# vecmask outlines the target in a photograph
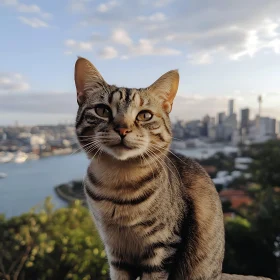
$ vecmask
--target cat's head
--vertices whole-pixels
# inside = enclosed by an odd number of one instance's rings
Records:
[[[119,87],[108,84],[94,66],[87,60],[83,58],[78,58],[75,67],[75,80],[77,92],[77,100],[79,107],[76,122],[76,133],[81,145],[90,157],[97,155],[101,152],[118,160],[125,160],[157,154],[165,154],[171,142],[171,126],[169,116],[172,108],[172,104],[178,88],[179,80],[179,75],[177,70],[170,71],[163,75],[149,87],[140,89]]]

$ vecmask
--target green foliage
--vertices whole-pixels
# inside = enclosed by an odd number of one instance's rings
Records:
[[[280,226],[280,192],[271,188],[267,188],[263,189],[255,188],[253,192],[254,198],[254,202],[251,206],[239,209],[240,214],[245,218],[238,217],[233,219],[226,219],[225,227],[226,231],[226,249],[224,265],[224,271],[229,273],[257,275],[270,277],[275,280],[279,278],[277,263],[279,266],[279,259],[278,257],[280,252],[279,248]]]
[[[84,280],[96,279],[101,280],[107,279],[108,271],[107,261],[103,247],[88,211],[79,201],[75,201],[70,207],[54,210],[52,203],[48,197],[42,210],[36,213],[35,209],[29,213],[6,220],[4,216],[0,214],[0,279],[13,280],[22,279],[59,280],[63,279]],[[255,145],[246,148],[243,155],[252,157],[254,161],[250,168],[253,176],[254,184],[246,184],[248,193],[255,199],[251,206],[242,207],[236,211],[238,217],[225,220],[226,240],[226,249],[223,270],[228,273],[266,276],[279,280],[280,232],[280,190],[274,186],[280,186],[280,141],[271,141],[267,143]],[[234,157],[217,154],[209,159],[200,162],[204,165],[214,165],[219,170],[233,171],[234,167]],[[70,190],[68,185],[62,186],[62,190],[69,194],[79,194],[81,187],[81,182],[73,182],[73,186]],[[224,212],[232,212],[230,203],[224,202],[223,207]],[[234,181],[234,188],[241,184],[245,184],[244,178]]]
[[[273,186],[280,186],[280,141],[279,140],[275,140],[260,144],[256,144],[251,147],[249,155],[255,159],[251,166],[251,171],[253,175],[253,179],[264,187]]]
[[[223,170],[230,171],[230,172],[234,170],[234,157],[229,155],[224,154],[224,153],[219,152],[217,153],[211,157],[203,160],[201,160],[198,162],[202,165],[211,165],[216,167],[218,171],[219,170]]]
[[[83,279],[87,280],[94,279],[106,280],[107,268],[107,263],[104,249],[96,231],[93,226],[93,223],[87,209],[81,205],[80,201],[76,201],[68,208],[62,208],[57,210],[53,210],[53,206],[49,198],[45,202],[44,209],[37,213],[35,211],[7,220],[0,218],[0,279],[40,279],[44,280],[49,279],[74,279],[78,280]]]

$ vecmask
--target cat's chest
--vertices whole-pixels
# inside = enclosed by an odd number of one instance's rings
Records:
[[[142,220],[146,218],[149,212],[153,207],[153,203],[156,198],[157,191],[152,189],[150,192],[145,193],[141,192],[137,193],[137,192],[124,195],[124,194],[112,192],[100,192],[93,188],[92,187],[88,193],[86,191],[87,201],[95,218],[100,224],[105,225],[113,225],[117,227],[129,227],[142,222]]]

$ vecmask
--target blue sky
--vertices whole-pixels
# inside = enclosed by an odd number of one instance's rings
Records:
[[[171,69],[179,69],[181,78],[178,96],[173,108],[173,116],[188,119],[200,118],[207,113],[215,116],[217,112],[226,110],[228,98],[236,99],[236,113],[241,108],[250,107],[252,118],[256,112],[258,95],[263,94],[263,114],[280,119],[280,81],[279,77],[280,53],[280,0],[227,0],[213,0],[206,5],[206,0],[134,0],[111,0],[107,1],[89,0],[32,1],[22,0],[0,0],[0,124],[13,124],[16,119],[22,124],[55,123],[74,120],[77,107],[73,71],[75,60],[78,55],[88,58],[100,71],[107,82],[130,87],[144,87],[149,85],[162,74]]]

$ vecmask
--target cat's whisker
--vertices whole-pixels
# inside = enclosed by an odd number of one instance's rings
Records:
[[[161,159],[161,161],[166,167],[175,178],[177,178],[177,177],[171,169],[166,163],[163,159],[159,158],[160,161]],[[180,178],[181,182],[177,179],[179,184],[183,181],[182,180],[178,171],[176,167],[177,166],[174,166],[175,165],[171,162],[173,165],[178,173],[178,174]],[[167,158],[169,160],[167,156],[155,147],[152,148],[156,148],[156,150],[162,154],[164,158]]]
[[[176,170],[180,179],[181,183],[182,181],[182,179],[180,174],[177,168],[173,162],[168,158],[167,154],[164,154],[161,149],[163,148],[157,147],[153,145],[153,148],[164,155],[164,156],[173,166]],[[170,151],[168,150],[163,150],[166,151]],[[174,173],[173,174],[174,176]]]
[[[88,143],[80,147],[71,153],[70,155],[72,155],[83,149],[84,149],[89,145],[92,143]]]

